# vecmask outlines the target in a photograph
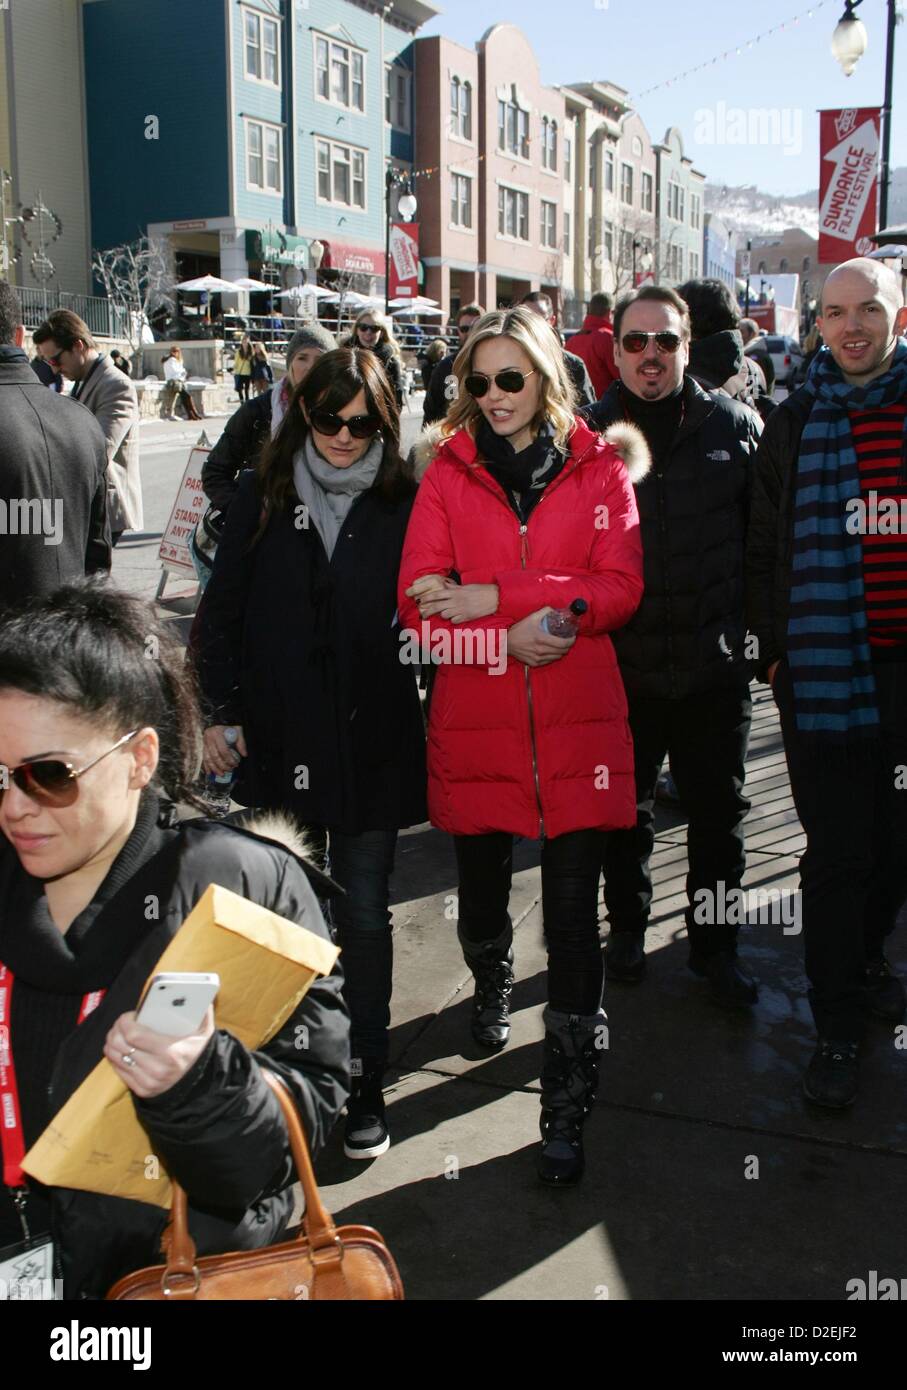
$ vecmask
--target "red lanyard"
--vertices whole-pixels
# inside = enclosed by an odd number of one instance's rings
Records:
[[[14,976],[5,965],[0,964],[0,1140],[3,1157],[3,1182],[7,1187],[20,1188],[25,1185],[22,1163],[25,1153],[25,1148],[11,1040],[11,1005]],[[99,990],[86,994],[82,1000],[77,1022],[77,1027],[98,1007],[107,991]]]

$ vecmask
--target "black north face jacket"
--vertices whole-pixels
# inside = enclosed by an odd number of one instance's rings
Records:
[[[644,558],[644,597],[632,620],[612,636],[627,694],[631,697],[673,699],[748,683],[753,667],[746,657],[744,570],[752,464],[762,429],[754,412],[719,393],[708,393],[687,376],[684,383],[684,418],[667,458],[654,466],[635,488],[640,517]],[[615,382],[597,404],[583,413],[592,427],[602,430],[624,417],[620,382]]]

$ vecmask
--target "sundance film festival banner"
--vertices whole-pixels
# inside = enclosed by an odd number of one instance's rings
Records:
[[[873,251],[875,244],[868,239],[877,229],[877,194],[879,149],[880,107],[820,111],[820,197],[818,254],[820,263],[835,263]]]
[[[390,234],[389,298],[417,298],[419,291],[418,285],[419,265],[419,228],[417,223],[409,222],[393,223]]]

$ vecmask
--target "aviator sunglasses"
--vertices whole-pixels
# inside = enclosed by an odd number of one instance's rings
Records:
[[[495,374],[493,378],[483,373],[471,373],[465,377],[464,385],[467,392],[475,398],[482,398],[490,389],[492,378],[499,389],[510,394],[516,394],[522,391],[526,378],[534,373],[535,369],[524,374],[515,369],[507,369]]]
[[[632,331],[627,333],[620,339],[623,350],[631,354],[638,354],[644,351],[647,347],[649,340],[654,339],[657,350],[664,355],[672,355],[676,353],[682,342],[681,336],[669,331],[650,332]]]
[[[360,440],[370,438],[377,434],[382,426],[382,421],[378,416],[370,414],[360,415],[345,419],[325,410],[314,409],[310,416],[312,428],[318,433],[331,437],[338,435],[346,425],[352,437]]]
[[[55,808],[71,807],[78,795],[78,778],[101,761],[136,736],[138,730],[134,730],[121,738],[110,748],[78,770],[70,763],[54,759],[39,759],[7,770],[9,780],[31,799],[43,805]],[[0,803],[7,787],[0,781]]]

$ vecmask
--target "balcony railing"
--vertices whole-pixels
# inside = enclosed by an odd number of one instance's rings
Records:
[[[49,288],[14,287],[21,304],[24,326],[28,329],[34,329],[52,312],[59,309],[68,309],[75,313],[86,323],[92,334],[100,337],[125,338],[127,319],[126,311],[114,305],[107,298],[69,293]]]

